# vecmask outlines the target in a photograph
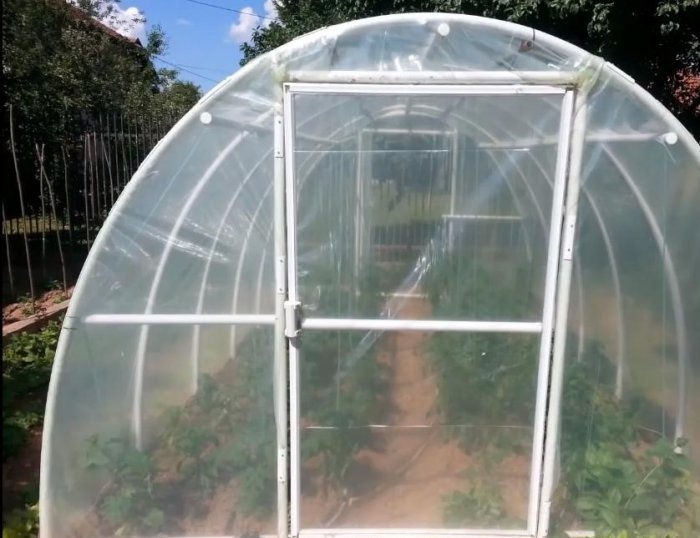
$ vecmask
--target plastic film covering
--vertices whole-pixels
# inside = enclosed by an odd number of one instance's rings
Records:
[[[624,527],[630,521],[688,530],[694,480],[700,479],[700,339],[700,295],[693,280],[700,269],[700,148],[666,110],[611,66],[577,48],[529,28],[476,17],[414,13],[370,19],[319,30],[259,58],[214,89],[154,148],[114,207],[90,252],[66,317],[49,390],[42,455],[41,538],[113,536],[222,536],[277,533],[278,503],[277,451],[287,427],[274,416],[287,390],[274,391],[273,325],[205,325],[196,321],[167,325],[118,324],[122,315],[273,315],[275,311],[274,116],[283,112],[283,83],[299,73],[357,72],[420,78],[420,74],[508,73],[512,84],[530,85],[543,74],[565,77],[588,96],[583,172],[569,313],[565,368],[554,524],[565,528]],[[308,317],[541,322],[564,94],[454,95],[346,95],[341,93],[293,94],[293,171],[296,188],[296,273],[305,313]],[[532,473],[540,334],[310,331],[303,336],[299,385],[301,498],[297,508],[304,528],[534,528]],[[658,502],[659,492],[669,489],[672,475],[681,503]],[[608,462],[630,472],[610,485]]]

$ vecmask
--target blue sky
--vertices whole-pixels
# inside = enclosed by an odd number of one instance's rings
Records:
[[[179,78],[192,81],[200,86],[205,93],[219,81],[238,69],[241,56],[239,47],[241,42],[248,39],[253,28],[260,23],[269,22],[269,18],[262,18],[258,16],[275,17],[274,8],[270,0],[200,0],[206,4],[216,5],[245,12],[244,14],[214,8],[189,0],[120,0],[119,9],[132,14],[137,10],[147,18],[145,28],[133,28],[129,31],[142,37],[151,25],[160,24],[168,37],[169,47],[163,58],[169,62],[181,66]],[[162,62],[156,62],[161,67],[173,67]]]

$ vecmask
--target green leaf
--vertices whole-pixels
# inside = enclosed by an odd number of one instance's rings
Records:
[[[146,515],[143,521],[146,526],[153,530],[158,530],[164,525],[165,521],[165,515],[163,511],[155,508],[152,508]]]

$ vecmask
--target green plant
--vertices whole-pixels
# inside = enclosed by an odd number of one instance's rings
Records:
[[[697,525],[690,520],[692,493],[690,478],[690,463],[686,456],[676,453],[674,445],[662,438],[636,458],[622,443],[609,442],[590,447],[585,452],[584,466],[576,470],[569,468],[569,478],[575,485],[575,508],[585,523],[593,526],[604,536],[625,530],[659,536],[671,535],[680,529],[697,530]]]
[[[47,283],[44,287],[47,291],[59,291],[60,293],[56,294],[52,301],[53,304],[57,304],[62,302],[66,300],[67,296],[65,292],[63,284],[57,280],[54,279]]]
[[[26,443],[30,430],[41,423],[42,417],[38,413],[18,410],[14,410],[3,415],[3,461],[17,454]]]
[[[465,491],[455,491],[447,495],[444,499],[443,519],[446,524],[450,526],[483,527],[502,524],[506,518],[506,514],[503,504],[503,500],[497,489],[487,487],[482,484],[478,484]]]
[[[43,399],[35,397],[35,393],[45,388],[49,380],[60,328],[60,322],[51,322],[38,333],[20,333],[11,337],[4,346],[3,373],[3,461],[15,454],[24,445],[30,430],[41,422],[40,410],[32,408],[43,406]]]
[[[8,515],[3,527],[2,538],[37,538],[39,529],[39,511],[38,504],[26,505],[23,509],[14,510]]]
[[[649,444],[648,433],[637,430],[638,413],[649,405],[635,397],[627,404],[616,399],[612,387],[598,380],[610,378],[610,363],[598,346],[588,347],[582,361],[572,361],[567,365],[565,391],[562,412],[562,465],[564,476],[560,502],[562,510],[572,512],[586,524],[596,529],[598,534],[605,537],[638,536],[661,538],[690,535],[700,530],[700,525],[688,457],[676,450],[686,444],[685,440],[678,440],[675,444],[662,437]]]
[[[154,480],[156,469],[150,457],[145,453],[135,449],[122,439],[118,438],[103,439],[96,435],[88,439],[86,454],[86,465],[88,469],[105,472],[108,478],[108,488],[103,498],[99,500],[101,515],[117,535],[133,533],[154,534],[163,528],[166,522],[165,513],[159,505],[158,487]]]
[[[676,451],[677,446],[663,438],[655,437],[638,427],[654,408],[643,396],[634,395],[624,402],[617,398],[613,386],[614,366],[599,345],[587,343],[581,358],[567,362],[562,406],[561,451],[562,476],[555,506],[555,527],[565,528],[573,519],[597,531],[597,536],[666,537],[695,535],[700,529],[696,495],[693,490],[689,459]],[[509,429],[478,428],[487,425],[529,424],[532,419],[532,385],[537,369],[537,342],[533,339],[500,335],[436,334],[429,343],[432,367],[438,380],[440,410],[446,422],[453,424],[473,424],[476,428],[453,428],[452,433],[479,461],[486,474],[497,467],[504,456],[524,451],[531,441],[527,435],[513,436]],[[516,297],[505,287],[497,284],[503,277],[472,260],[457,255],[435,255],[423,282],[437,316],[451,318],[487,312],[492,316],[523,317],[527,313],[526,296]],[[483,496],[483,490],[453,493],[446,501],[446,513],[453,515],[463,512],[474,518],[478,509],[486,513],[493,507]],[[510,270],[521,275],[525,272],[515,266]]]
[[[523,452],[531,441],[522,435],[522,427],[529,424],[533,415],[534,393],[533,385],[538,365],[538,340],[532,337],[514,334],[503,334],[444,332],[435,334],[428,342],[428,353],[431,359],[431,367],[437,378],[439,390],[438,402],[441,413],[448,424],[469,425],[469,428],[455,428],[453,433],[468,450],[481,449],[488,445],[502,454]],[[511,287],[501,285],[502,275],[486,269],[469,256],[458,253],[453,255],[439,253],[434,256],[429,270],[425,276],[423,285],[433,305],[433,316],[439,319],[487,318],[498,319],[517,319],[526,315],[526,295],[513,296]],[[509,278],[516,278],[523,270],[516,265],[509,267]]]
[[[320,455],[322,476],[325,487],[342,488],[358,451],[373,444],[373,436],[365,426],[381,419],[387,411],[388,404],[386,394],[389,379],[387,367],[376,360],[378,335],[372,333],[312,331],[302,336],[301,407],[304,413],[302,419],[308,423],[329,428],[305,432],[302,447],[304,461]],[[344,281],[344,276],[333,270],[318,269],[306,276],[309,282],[319,283],[320,291],[315,309],[325,315],[348,315],[375,318],[382,309],[381,292],[396,285],[397,275],[370,264],[363,269],[356,283]]]

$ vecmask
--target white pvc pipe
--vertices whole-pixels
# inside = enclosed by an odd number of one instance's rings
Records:
[[[92,314],[82,319],[83,323],[90,325],[227,325],[231,324],[252,325],[274,324],[274,315],[256,314]]]
[[[243,190],[258,169],[266,159],[263,158],[252,168],[233,193],[221,218],[214,238],[211,245],[202,277],[195,312],[199,315],[203,310],[205,294],[210,271],[215,251],[225,224],[231,211]],[[201,328],[195,325],[193,332],[191,352],[192,370],[192,393],[196,392],[198,385],[199,373],[200,369],[199,364],[199,359],[201,335]]]
[[[505,333],[528,333],[537,334],[542,331],[542,322],[494,321],[433,320],[387,319],[317,318],[307,318],[302,321],[302,328],[310,330],[364,330],[371,331],[375,330],[390,331],[443,331]]]
[[[660,133],[656,132],[650,133],[638,133],[595,132],[587,134],[587,143],[596,142],[639,142],[653,140],[666,133]],[[502,143],[489,143],[477,145],[478,147],[498,149],[509,149],[535,147],[545,145],[557,145],[557,137],[549,136],[549,137],[521,139],[514,143],[500,144]]]
[[[689,361],[685,317],[681,291],[674,264],[667,247],[663,233],[651,208],[633,179],[617,157],[612,153],[608,147],[604,146],[604,150],[608,157],[620,172],[636,199],[646,219],[658,248],[663,261],[665,276],[667,277],[674,317],[678,350],[678,385],[677,414],[675,428],[675,439],[684,437],[686,417],[687,395],[687,365]]]
[[[255,312],[259,314],[262,306],[263,285],[264,279],[265,264],[267,256],[270,239],[275,228],[274,221],[268,230],[260,260],[256,290]]]
[[[275,266],[275,319],[274,342],[274,402],[276,422],[277,466],[277,518],[278,538],[287,538],[289,534],[288,518],[289,506],[288,492],[289,482],[289,455],[288,444],[289,422],[287,389],[288,385],[287,362],[287,339],[285,335],[285,325],[284,304],[287,294],[286,225],[285,186],[285,132],[283,111],[276,108],[274,119],[274,200],[273,215]]]
[[[358,285],[359,281],[361,258],[364,254],[363,249],[363,237],[364,227],[362,223],[363,181],[363,175],[365,171],[366,163],[364,152],[365,139],[363,131],[359,131],[357,135],[357,155],[355,185],[355,210],[354,229],[355,233],[354,242],[354,247],[355,253],[353,270],[355,293],[359,293]]]
[[[574,109],[574,92],[567,92],[562,103],[559,130],[561,140],[558,147],[552,197],[552,210],[550,218],[549,239],[546,266],[542,321],[542,333],[538,363],[537,389],[535,407],[535,429],[533,437],[533,447],[531,461],[531,473],[528,515],[528,529],[531,534],[535,533],[539,508],[540,490],[539,490],[543,456],[543,448],[546,428],[549,423],[546,412],[549,380],[549,362],[556,316],[555,303],[557,295],[557,280],[559,273],[559,252],[562,241],[562,222],[564,211],[564,200],[567,183],[567,174],[571,144],[571,128]]]
[[[273,189],[274,183],[270,183],[265,191],[261,196],[258,204],[250,220],[248,227],[239,256],[236,271],[233,288],[233,294],[231,302],[231,312],[235,312],[238,300],[240,287],[240,281],[242,274],[245,257],[249,243],[255,229],[256,221],[263,207],[267,197]],[[234,325],[230,328],[229,343],[229,354],[232,358],[235,353],[236,341],[236,326]]]
[[[452,134],[452,153],[450,177],[450,213],[455,214],[457,210],[457,170],[459,162],[459,138],[456,129]],[[454,225],[451,221],[447,223],[448,241],[448,248],[451,253],[455,247],[455,236]],[[515,199],[515,194],[511,186],[511,191]],[[529,237],[526,231],[525,236]]]
[[[286,266],[280,269],[286,272],[287,298],[290,302],[299,302],[297,282],[296,218],[295,164],[294,141],[295,113],[290,92],[285,89],[283,102],[285,163],[284,174],[284,199],[286,239]],[[288,345],[289,418],[290,465],[289,504],[289,531],[291,536],[298,536],[301,524],[300,515],[301,494],[300,485],[301,446],[300,437],[300,393],[299,389],[300,377],[300,343],[298,338],[287,339]]]
[[[336,537],[349,538],[380,538],[384,536],[389,536],[393,538],[415,538],[416,536],[431,537],[449,536],[453,538],[533,538],[526,530],[485,528],[477,529],[451,529],[442,527],[442,528],[345,528],[320,529],[312,528],[301,530],[298,536],[305,538],[332,538]]]
[[[217,172],[220,166],[228,156],[231,151],[240,143],[244,136],[242,133],[232,140],[208,167],[191,192],[170,232],[169,237],[159,261],[146,302],[144,313],[148,314],[152,313],[160,283],[166,266],[166,262],[172,249],[176,243],[175,239],[186,219],[187,215],[212,175]],[[148,324],[141,327],[135,359],[134,402],[132,413],[132,427],[136,449],[141,450],[143,446],[143,439],[142,424],[143,382],[145,363],[145,355],[149,329]]]
[[[490,215],[486,214],[482,215],[476,214],[445,214],[441,217],[446,220],[464,220],[487,221],[521,221],[523,217],[515,215]]]
[[[508,85],[512,93],[530,90],[529,85],[570,86],[576,85],[580,78],[579,72],[554,71],[409,71],[339,71],[290,71],[286,77],[288,82],[297,83],[307,83],[312,86],[329,83],[349,85],[346,92],[357,92],[362,90],[353,90],[350,86],[360,84],[392,85],[397,84],[438,84],[471,85]],[[317,89],[311,88],[307,91],[317,92]],[[391,88],[381,91],[392,92]],[[522,89],[517,86],[522,85]],[[412,92],[416,92],[415,87]]]
[[[604,225],[602,216],[598,207],[590,192],[585,187],[585,182],[582,191],[587,198],[596,218],[598,222],[611,266],[611,273],[613,281],[613,289],[618,303],[617,316],[618,329],[617,348],[617,364],[615,391],[617,398],[621,399],[623,395],[624,375],[625,345],[625,330],[623,309],[621,285],[619,277],[619,272],[611,240],[607,229]]]
[[[529,529],[539,538],[545,538],[549,530],[551,508],[555,485],[560,425],[562,390],[563,388],[570,288],[574,254],[572,250],[575,227],[578,210],[582,166],[587,120],[586,96],[580,91],[576,98],[570,144],[571,149],[568,167],[568,181],[565,206],[559,213],[560,218],[556,224],[556,229],[565,233],[561,246],[561,251],[551,252],[554,264],[558,266],[558,281],[552,282],[556,290],[556,308],[550,312],[551,320],[554,324],[553,345],[551,335],[546,345],[552,350],[550,379],[538,384],[538,394],[542,393],[542,404],[548,405],[544,454],[542,461],[542,482],[539,507],[539,517],[536,528]],[[549,402],[545,402],[549,386]]]

